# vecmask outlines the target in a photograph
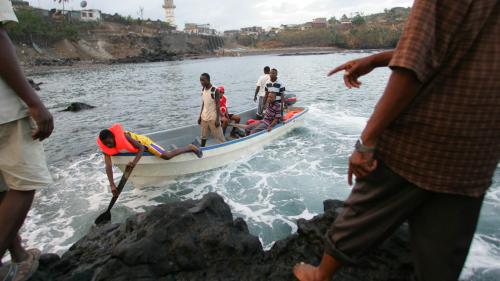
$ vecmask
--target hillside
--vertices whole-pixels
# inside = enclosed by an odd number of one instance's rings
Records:
[[[15,9],[20,23],[8,26],[8,33],[17,47],[19,57],[25,66],[48,65],[70,65],[78,61],[114,63],[115,62],[138,62],[172,60],[179,59],[186,56],[208,55],[224,44],[222,37],[190,35],[174,31],[167,25],[161,22],[143,21],[120,17],[119,15],[110,16],[99,22],[72,22],[65,20],[57,20],[40,14],[40,10],[29,7],[23,7]]]
[[[397,44],[410,10],[410,8],[398,8],[387,9],[382,13],[368,15],[358,14],[350,18],[344,15],[340,20],[333,17],[328,20],[328,25],[323,28],[317,28],[309,26],[307,24],[298,25],[294,25],[278,32],[271,32],[254,36],[243,35],[234,37],[234,40],[242,46],[258,48],[308,47],[336,47],[350,49],[362,49],[393,48]]]

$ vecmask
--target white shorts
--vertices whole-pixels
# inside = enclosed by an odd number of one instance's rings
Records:
[[[43,146],[40,141],[32,139],[31,135],[36,130],[36,126],[29,116],[24,118],[0,125],[0,192],[4,192],[10,190],[27,191],[36,190],[45,186],[52,182],[52,179],[47,166],[45,154]]]

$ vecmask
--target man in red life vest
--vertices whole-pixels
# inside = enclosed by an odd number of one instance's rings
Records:
[[[194,145],[190,144],[184,147],[168,151],[153,141],[148,137],[123,130],[122,126],[119,124],[114,124],[111,128],[101,131],[97,139],[97,143],[104,154],[105,159],[106,171],[111,188],[112,193],[116,196],[117,190],[113,176],[111,155],[112,156],[116,154],[127,152],[136,153],[136,157],[127,166],[134,167],[138,162],[142,156],[145,150],[165,160],[169,160],[178,155],[184,153],[192,152],[196,154],[198,158],[202,158],[202,153],[201,149]]]

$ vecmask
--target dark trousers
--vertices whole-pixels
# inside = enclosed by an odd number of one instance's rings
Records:
[[[385,240],[405,221],[409,222],[411,238],[411,243],[417,280],[422,281],[454,281],[458,280],[468,252],[476,227],[483,199],[457,195],[432,192],[419,188],[393,172],[379,160],[379,166],[375,171],[366,177],[357,181],[350,195],[346,201],[344,208],[327,235],[326,252],[344,263],[352,263]]]

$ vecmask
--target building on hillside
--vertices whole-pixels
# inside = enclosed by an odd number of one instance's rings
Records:
[[[312,28],[327,28],[328,26],[328,20],[325,18],[314,18],[312,22]]]
[[[225,32],[223,33],[225,37],[235,37],[239,35],[240,33],[240,31],[238,30],[225,30],[227,31],[223,31]]]
[[[171,25],[172,26],[176,26],[175,23],[175,19],[174,12],[176,7],[173,2],[173,0],[164,0],[164,3],[163,8],[165,11],[165,21]]]
[[[85,22],[96,22],[101,21],[102,17],[101,15],[101,11],[96,9],[90,9],[88,10],[81,10],[81,12],[80,21]]]
[[[65,11],[64,13],[67,19],[72,22],[77,21],[81,21],[82,11],[78,10],[72,10],[70,11]]]
[[[185,23],[184,33],[203,35],[216,35],[217,33],[218,32],[214,29],[210,29],[210,24],[203,24],[189,23]]]
[[[301,25],[297,24],[285,24],[281,25],[281,30],[292,31],[299,30],[301,29]]]
[[[305,30],[309,30],[313,28],[313,24],[312,22],[309,22],[302,24],[300,28],[300,30],[304,31]]]
[[[257,36],[263,33],[264,31],[265,30],[261,27],[257,26],[252,26],[254,27],[249,27],[241,28],[241,30],[240,28],[241,34],[246,35],[250,35]]]

